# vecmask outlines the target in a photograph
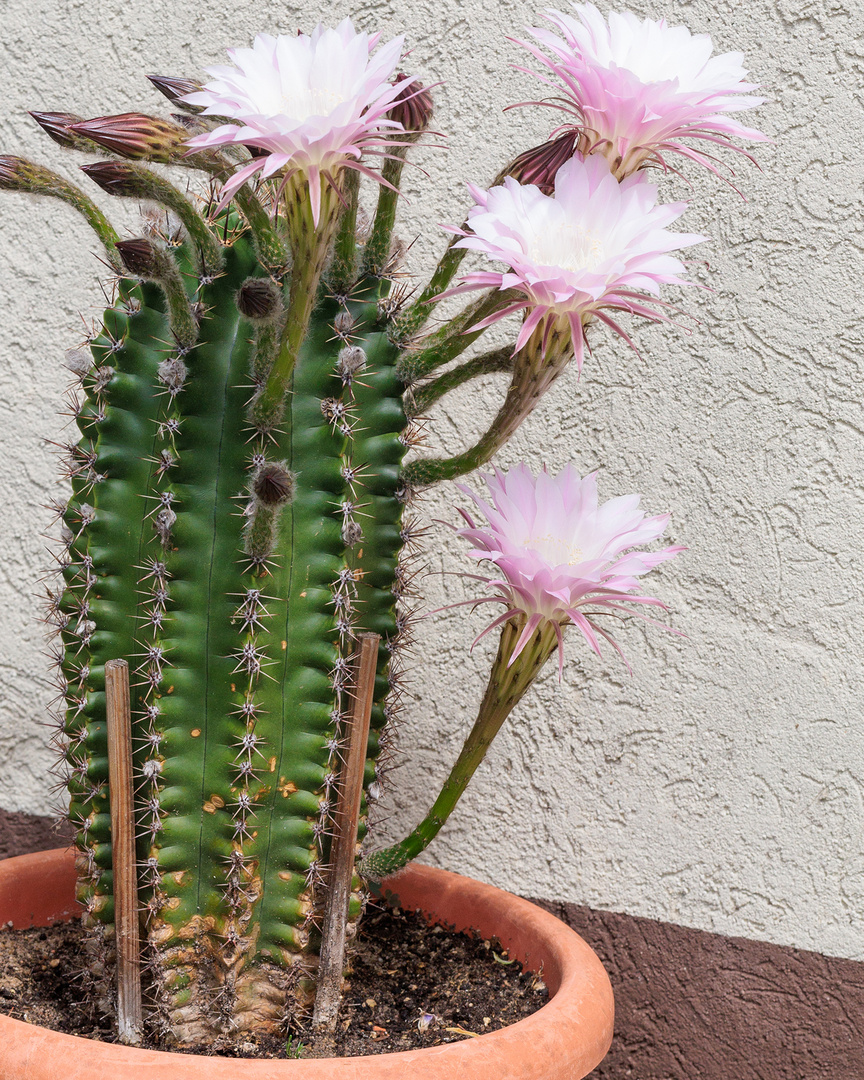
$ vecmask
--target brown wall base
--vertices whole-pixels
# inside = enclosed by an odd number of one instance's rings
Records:
[[[54,819],[0,809],[0,859],[36,851],[48,850],[72,842],[72,832],[69,826]]]
[[[535,901],[573,927],[594,948],[609,973],[616,997],[616,1033],[609,1055],[592,1075],[592,1080],[864,1080],[864,963],[826,957],[820,954],[703,932],[656,921],[551,901]],[[60,846],[71,838],[67,827],[56,828],[51,819],[0,810],[0,858]]]
[[[571,925],[594,948],[610,975],[616,999],[616,1034],[609,1055],[590,1077],[595,1080],[864,1080],[864,962],[825,957],[821,954],[699,931],[661,922],[555,902],[536,901]]]

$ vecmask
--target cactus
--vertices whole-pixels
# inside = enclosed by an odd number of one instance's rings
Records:
[[[56,197],[81,213],[96,232],[115,275],[113,299],[92,339],[66,356],[77,383],[70,408],[81,437],[63,449],[71,497],[56,508],[61,522],[60,584],[47,596],[61,696],[59,740],[78,852],[79,895],[90,932],[90,973],[107,1009],[113,958],[112,862],[106,730],[105,664],[124,657],[131,667],[138,873],[153,1028],[176,1046],[218,1045],[225,1033],[273,1034],[305,1011],[313,996],[353,643],[359,631],[380,635],[362,817],[379,794],[400,695],[401,651],[410,641],[411,555],[420,530],[405,509],[416,489],[475,470],[497,453],[573,357],[581,366],[586,329],[596,318],[630,341],[608,312],[664,318],[637,289],[679,281],[669,251],[701,239],[663,231],[683,207],[655,205],[656,189],[622,167],[613,173],[596,145],[573,129],[515,158],[487,193],[474,188],[475,207],[410,305],[401,286],[393,236],[401,168],[432,115],[428,91],[394,72],[401,42],[390,42],[373,57],[353,119],[343,110],[325,146],[316,115],[308,131],[285,116],[249,113],[266,130],[226,125],[214,100],[241,111],[244,90],[213,84],[153,75],[150,81],[183,112],[170,121],[135,113],[84,120],[71,113],[32,113],[53,141],[71,151],[108,150],[113,159],[84,165],[83,174],[112,196],[147,202],[146,236],[122,242],[98,206],[73,183],[23,158],[0,156],[0,188]],[[619,614],[614,584],[593,590],[580,577],[566,608],[560,588],[534,613],[524,582],[505,595],[500,649],[476,725],[431,813],[406,840],[359,863],[348,919],[357,921],[363,904],[363,876],[373,881],[419,854],[444,823],[499,727],[561,640],[561,626],[575,621],[594,650],[608,634],[578,610],[583,595]],[[491,371],[510,378],[503,406],[476,444],[449,458],[402,459],[419,440],[420,414],[444,395]],[[356,34],[347,20],[338,29],[278,40],[262,36],[238,63],[307,61],[319,44],[370,53],[378,38]],[[520,311],[524,320],[515,346],[458,359],[499,317]],[[189,198],[149,166],[153,162],[196,169],[210,183],[203,196]],[[360,172],[379,180],[377,211],[365,236],[357,228]],[[479,289],[481,295],[431,332],[423,331],[440,298]],[[511,265],[512,273],[473,272],[450,287],[469,248]],[[560,266],[540,250],[552,219],[574,245]],[[592,232],[591,199],[608,233],[609,253]],[[359,161],[370,147],[386,157],[379,176]],[[571,546],[570,565],[582,566],[580,545]],[[680,549],[646,556],[646,568]],[[626,224],[622,240],[614,236],[614,215]],[[600,286],[595,259],[610,262]],[[523,259],[512,245],[524,227]]]
[[[232,210],[207,215],[144,165],[110,161],[83,169],[108,190],[161,203],[176,217],[138,241],[109,240],[126,267],[97,335],[67,358],[80,387],[72,409],[81,438],[64,449],[72,496],[59,510],[63,531],[62,588],[48,597],[65,705],[62,724],[71,820],[77,831],[80,900],[103,955],[94,962],[110,970],[112,923],[111,837],[108,801],[104,666],[113,657],[128,657],[132,670],[141,898],[149,941],[151,982],[161,1027],[181,1046],[208,1043],[223,1030],[275,1030],[312,987],[327,847],[330,799],[335,781],[352,638],[361,629],[382,635],[365,784],[376,782],[382,735],[398,675],[397,649],[404,624],[395,603],[407,591],[405,495],[399,467],[410,441],[396,368],[400,353],[386,333],[396,311],[388,276],[363,274],[353,230],[339,238],[343,258],[300,300],[312,310],[275,419],[273,408],[261,409],[290,315],[293,274],[261,260],[273,241]],[[3,167],[26,190],[45,191],[47,170],[7,157]]]
[[[397,606],[411,591],[410,551],[417,527],[404,516],[410,489],[401,475],[402,458],[418,436],[402,405],[413,357],[422,357],[425,375],[469,344],[456,321],[436,364],[413,340],[435,305],[429,302],[460,263],[449,250],[431,287],[404,313],[391,250],[398,178],[411,138],[386,162],[378,209],[366,239],[356,235],[357,174],[343,175],[329,233],[307,229],[310,247],[288,256],[291,238],[250,190],[239,191],[235,208],[215,210],[213,198],[194,203],[143,162],[170,161],[216,172],[227,163],[215,155],[185,159],[176,127],[135,113],[84,122],[69,113],[33,114],[55,141],[74,150],[102,145],[131,159],[83,165],[82,172],[109,193],[158,205],[143,238],[121,242],[89,197],[48,170],[18,158],[0,158],[0,186],[59,197],[86,215],[116,267],[115,297],[94,337],[66,357],[77,383],[71,409],[81,438],[65,447],[65,472],[73,494],[57,511],[62,522],[61,587],[48,594],[49,619],[56,632],[56,664],[63,697],[61,744],[78,851],[79,895],[91,933],[91,973],[101,977],[103,1005],[110,1007],[113,919],[104,668],[108,659],[128,657],[132,671],[140,901],[146,928],[153,1022],[171,1042],[183,1046],[209,1045],[225,1031],[273,1032],[311,1001],[326,877],[329,817],[339,758],[340,729],[354,635],[365,629],[381,636],[365,785],[368,801],[378,797],[385,758],[380,754],[399,700],[400,652],[411,614]],[[512,365],[474,364],[447,384]],[[356,919],[363,901],[358,877],[350,917]]]

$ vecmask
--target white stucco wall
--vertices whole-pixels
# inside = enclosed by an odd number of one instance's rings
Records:
[[[691,333],[635,327],[642,359],[598,332],[581,381],[570,370],[500,458],[600,469],[603,495],[640,490],[650,512],[672,511],[671,538],[691,549],[652,581],[687,640],[632,624],[620,634],[635,675],[611,657],[599,663],[571,632],[562,687],[550,667],[509,725],[428,858],[514,889],[864,960],[864,677],[861,660],[864,436],[861,401],[864,283],[861,181],[864,153],[864,14],[848,0],[633,1],[633,9],[711,32],[719,50],[744,49],[770,100],[757,120],[778,142],[757,152],[764,172],[735,162],[748,201],[691,167],[692,193],[679,179],[663,181],[664,198],[694,197],[682,226],[712,236],[693,275],[713,292],[687,291],[682,303],[698,320]],[[37,812],[49,809],[47,733],[38,725],[50,694],[40,650],[35,584],[46,559],[43,504],[56,492],[53,465],[41,439],[60,437],[58,407],[66,381],[59,359],[97,309],[99,268],[87,229],[65,208],[5,194],[0,219],[0,553],[0,673],[0,807]],[[75,170],[25,116],[26,108],[62,109],[87,115],[162,107],[144,73],[193,74],[260,30],[310,29],[318,12],[293,3],[201,4],[183,0],[5,0],[0,148]],[[546,137],[552,115],[535,108],[502,114],[504,104],[537,95],[536,85],[506,66],[524,59],[504,38],[537,19],[532,4],[394,0],[365,5],[361,25],[409,36],[410,70],[446,84],[436,91],[437,122],[450,149],[426,152],[410,180],[402,227],[415,273],[428,273],[443,242],[435,223],[459,221],[466,205],[463,180],[488,181],[507,156]],[[404,737],[405,766],[395,775],[382,836],[404,831],[447,773],[479,699],[493,646],[466,651],[484,616],[435,615],[422,625]],[[494,378],[435,411],[429,445],[457,450],[494,410],[503,386]],[[440,526],[433,526],[427,583],[429,608],[469,595],[460,579],[439,574],[469,568],[457,542]],[[422,503],[427,517],[456,520],[450,487]],[[326,22],[350,13],[349,5],[331,0],[319,8]]]

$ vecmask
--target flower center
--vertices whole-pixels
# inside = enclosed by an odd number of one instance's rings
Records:
[[[532,535],[523,540],[522,547],[527,550],[532,550],[551,567],[564,565],[573,566],[578,565],[584,561],[584,554],[582,549],[574,546],[561,537],[550,534],[543,535]]]
[[[331,88],[325,87],[308,88],[299,95],[283,94],[279,108],[274,115],[284,115],[296,120],[303,120],[313,116],[329,116],[344,100],[344,96],[339,94]]]
[[[591,230],[573,222],[566,222],[556,229],[546,229],[531,236],[529,240],[527,255],[534,264],[540,266],[555,266],[567,271],[576,272],[595,269],[607,258],[603,238]]]

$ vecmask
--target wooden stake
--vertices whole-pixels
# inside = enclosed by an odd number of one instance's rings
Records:
[[[139,924],[133,796],[131,718],[128,663],[124,660],[109,660],[105,666],[109,774],[118,994],[118,1025],[120,1042],[129,1045],[139,1045],[142,1037],[142,1011]]]
[[[344,963],[346,925],[355,863],[359,818],[380,635],[360,632],[352,667],[353,699],[341,733],[348,742],[338,784],[336,805],[332,818],[334,832],[330,852],[330,868],[324,917],[313,1027],[333,1031],[337,1022]]]

